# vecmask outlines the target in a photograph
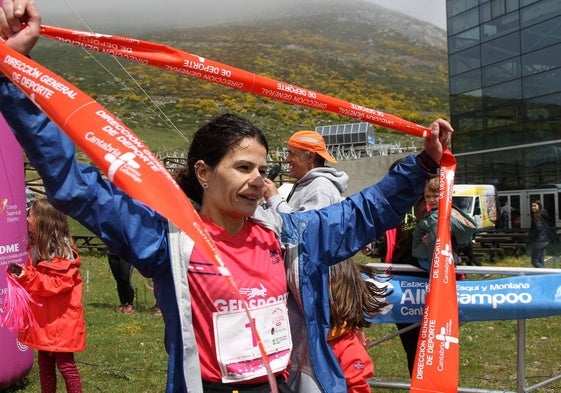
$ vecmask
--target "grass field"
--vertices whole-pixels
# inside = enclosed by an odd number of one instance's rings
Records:
[[[115,284],[111,275],[105,254],[98,252],[82,253],[83,264],[82,273],[85,283],[84,300],[88,333],[86,351],[75,355],[83,380],[85,392],[151,393],[164,391],[165,384],[166,356],[163,346],[163,320],[151,314],[150,309],[154,304],[151,282],[141,277],[136,271],[133,275],[136,294],[135,311],[131,316],[115,312],[118,300]],[[516,363],[517,321],[494,321],[468,323],[461,326],[460,386],[503,391],[516,391]],[[561,316],[528,320],[526,325],[526,362],[527,384],[532,385],[561,373]],[[408,382],[405,356],[397,337],[371,348],[370,352],[376,366],[376,380]],[[9,389],[4,392],[34,393],[39,391],[38,370],[35,363],[30,373],[18,386]],[[373,341],[395,331],[395,325],[375,325],[367,331]],[[499,266],[530,266],[528,255],[517,258],[505,258],[493,264]],[[533,390],[541,393],[561,391],[561,381]],[[397,390],[374,388],[372,392],[394,392]],[[65,391],[61,379],[58,391]],[[557,261],[547,267],[560,267]]]

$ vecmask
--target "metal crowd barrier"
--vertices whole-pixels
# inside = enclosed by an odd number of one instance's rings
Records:
[[[515,391],[509,390],[497,390],[480,388],[464,387],[458,387],[458,393],[528,393],[561,379],[561,374],[552,377],[530,386],[526,386],[526,319],[517,320],[517,368],[516,377],[517,385]],[[480,266],[476,267],[468,266],[456,266],[456,273],[475,274],[486,276],[491,274],[504,275],[527,275],[560,274],[561,269],[547,268],[500,267],[486,266]],[[393,273],[402,273],[423,272],[423,270],[410,265],[405,265],[381,263],[368,263],[367,265],[372,267],[381,272],[389,270]],[[381,388],[403,390],[409,391],[411,383],[370,379],[368,384],[374,388]],[[393,338],[397,336],[401,333],[414,328],[417,324],[394,332],[379,339],[371,343],[370,347],[374,346]]]

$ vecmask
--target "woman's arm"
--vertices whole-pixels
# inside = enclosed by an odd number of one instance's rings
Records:
[[[152,270],[163,264],[167,266],[167,221],[151,209],[131,198],[103,177],[95,167],[79,163],[76,158],[74,145],[58,127],[14,85],[5,78],[0,78],[0,109],[30,161],[42,178],[49,201],[58,209],[78,221],[104,241],[112,252],[122,256],[129,261],[145,275],[153,276],[157,273]]]
[[[378,183],[350,196],[343,201],[321,209],[283,215],[283,224],[282,241],[286,243],[299,243],[311,260],[319,264],[333,264],[353,256],[372,240],[384,235],[386,230],[398,226],[405,215],[421,195],[427,179],[434,176],[437,168],[437,163],[419,163],[424,158],[417,156],[410,156],[387,175]],[[432,172],[424,169],[428,166],[432,166]]]

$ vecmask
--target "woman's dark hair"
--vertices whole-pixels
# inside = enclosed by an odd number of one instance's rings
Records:
[[[194,167],[197,161],[203,160],[208,167],[214,168],[219,164],[226,154],[239,145],[245,139],[254,139],[259,143],[264,146],[268,153],[269,147],[266,138],[262,131],[248,120],[244,119],[233,114],[223,114],[213,119],[198,130],[194,136],[188,152],[187,165],[175,172],[174,177],[181,189],[185,192],[187,196],[198,204],[202,204],[202,198],[203,190],[195,174]]]

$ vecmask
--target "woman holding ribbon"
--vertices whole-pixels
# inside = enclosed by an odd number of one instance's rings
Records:
[[[340,393],[347,392],[344,376],[325,338],[330,328],[328,299],[329,266],[351,257],[373,239],[382,235],[386,229],[396,226],[420,194],[427,179],[435,175],[443,150],[449,144],[452,128],[446,121],[440,119],[432,123],[423,153],[408,158],[377,184],[324,209],[277,215],[275,225],[266,225],[253,217],[262,199],[267,169],[268,144],[262,131],[246,120],[231,114],[219,116],[200,128],[193,137],[186,167],[175,175],[179,186],[197,206],[204,226],[224,262],[225,267],[217,267],[199,244],[150,207],[132,198],[102,176],[95,167],[77,161],[74,146],[70,139],[10,81],[5,78],[0,81],[0,108],[30,160],[42,177],[48,198],[56,207],[83,224],[103,240],[111,251],[129,261],[141,274],[154,279],[154,290],[165,321],[165,346],[169,355],[166,392],[206,392],[225,391],[252,392],[289,391]],[[29,0],[4,0],[0,14],[0,30],[8,46],[27,55],[38,38],[41,20],[34,3]],[[299,342],[299,329],[307,329],[307,343]],[[24,29],[19,26],[22,19],[28,23]],[[245,306],[249,307],[250,321],[244,311]],[[300,359],[309,359],[311,364],[303,364]],[[238,285],[228,285],[228,277]]]

